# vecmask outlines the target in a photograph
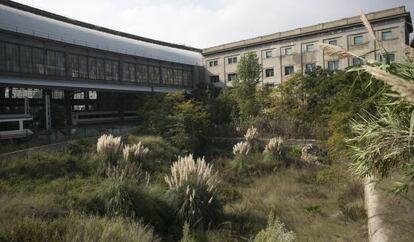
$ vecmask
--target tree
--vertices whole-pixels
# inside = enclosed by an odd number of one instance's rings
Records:
[[[256,90],[258,81],[260,80],[262,70],[257,56],[255,52],[250,52],[243,55],[240,60],[237,69],[237,79],[233,83],[233,88],[231,91],[232,96],[237,104],[241,117],[253,116],[257,115],[260,110],[260,102],[256,99],[258,98]]]

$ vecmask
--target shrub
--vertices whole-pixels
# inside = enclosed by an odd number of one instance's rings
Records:
[[[154,188],[147,186],[140,186],[136,183],[133,183],[128,180],[112,179],[110,178],[100,184],[97,190],[88,200],[84,202],[82,210],[88,213],[108,216],[113,217],[121,216],[135,219],[142,218],[146,223],[150,223],[160,230],[169,230],[173,220],[173,212],[171,212],[171,208],[163,201],[164,190]]]
[[[114,137],[111,135],[106,135],[104,134],[98,139],[97,144],[97,153],[101,155],[104,162],[107,163],[114,165],[118,159],[120,155],[120,153],[122,146],[121,137]]]
[[[149,177],[150,179],[149,173],[143,171],[141,164],[134,163],[130,162],[121,162],[119,160],[115,166],[108,166],[106,170],[106,174],[109,178],[118,180],[122,181],[124,180],[128,180],[139,184],[140,183],[144,183],[148,184],[149,182]]]
[[[259,232],[254,238],[253,242],[290,242],[295,241],[295,235],[292,231],[288,231],[285,227],[283,223],[281,222],[276,218],[275,218],[273,214],[270,214],[267,227]]]
[[[245,168],[248,162],[248,154],[250,153],[251,149],[251,148],[250,144],[246,141],[241,141],[233,146],[233,153],[235,156],[232,162],[233,164],[232,163],[233,168],[239,171],[240,172]]]
[[[86,175],[90,173],[89,164],[84,160],[66,153],[35,153],[31,155],[30,160],[24,158],[20,158],[12,160],[8,160],[0,161],[0,177],[5,178],[15,178],[17,177],[29,179],[52,179],[65,176]]]
[[[60,221],[49,222],[39,219],[26,217],[19,221],[14,224],[10,231],[6,231],[4,240],[7,241],[13,242],[30,241],[34,242],[53,241],[64,241],[63,238],[66,231],[66,226],[67,226],[64,222]]]
[[[141,142],[138,143],[133,145],[125,145],[123,149],[123,157],[125,161],[133,162],[137,162],[141,161],[141,159],[149,153],[149,149],[144,146],[143,146]]]
[[[165,167],[167,170],[172,162],[176,157],[179,153],[178,149],[172,145],[160,136],[136,136],[130,135],[127,139],[128,143],[132,144],[133,143],[137,143],[141,142],[142,145],[146,147],[151,151],[143,159],[143,168],[147,170],[156,171],[154,170],[159,170]]]
[[[207,225],[211,223],[217,222],[222,211],[222,208],[216,197],[219,182],[218,173],[213,171],[213,166],[205,162],[204,158],[200,158],[195,161],[192,155],[190,155],[183,157],[179,157],[178,161],[173,163],[171,167],[171,175],[165,177],[165,180],[169,186],[169,190],[168,194],[170,199],[179,219],[183,222],[187,222],[190,226],[201,225]]]
[[[108,218],[86,217],[82,217],[78,218],[74,218],[71,226],[68,226],[65,241],[79,242],[88,241],[100,241],[123,242],[157,242],[161,240],[153,233],[153,229],[138,222],[119,217],[110,219]]]

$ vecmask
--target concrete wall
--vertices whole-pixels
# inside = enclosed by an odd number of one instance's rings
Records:
[[[361,24],[354,25],[359,22],[359,18],[353,17],[319,25],[307,27],[293,31],[289,31],[243,41],[231,43],[203,50],[204,58],[206,81],[210,81],[210,76],[219,76],[220,82],[215,84],[218,86],[230,85],[228,78],[228,74],[236,72],[237,64],[229,64],[227,59],[236,55],[240,61],[240,56],[248,52],[255,52],[259,58],[259,61],[263,66],[262,84],[278,84],[290,77],[289,75],[285,75],[285,66],[294,66],[294,72],[304,73],[306,63],[313,63],[324,68],[328,68],[328,62],[336,59],[326,55],[318,48],[318,43],[327,43],[331,40],[336,40],[338,45],[358,55],[364,55],[372,50],[374,52],[366,55],[367,58],[379,60],[380,57],[379,52],[375,52],[378,47],[375,43],[369,36],[366,30]],[[406,13],[404,8],[397,8],[375,13],[376,15],[368,15],[370,19],[374,20],[373,27],[377,35],[377,39],[381,40],[382,31],[392,31],[392,38],[389,40],[384,40],[383,44],[387,51],[395,55],[395,60],[400,62],[404,57],[403,44],[407,44],[409,33],[406,20],[410,13]],[[339,62],[339,69],[344,69],[352,65],[352,59],[341,59]],[[274,77],[265,77],[265,70],[269,68],[274,68]],[[354,44],[354,36],[363,36],[363,43],[359,44]],[[315,48],[313,51],[306,52],[306,44],[314,44]],[[397,13],[404,14],[390,18],[384,19],[379,18]],[[293,49],[292,54],[286,56],[284,50],[289,47]],[[209,63],[215,60],[219,61],[217,66],[210,66]],[[266,58],[266,51],[271,51],[273,56]],[[301,32],[307,32],[307,35],[300,35]],[[272,42],[270,36],[274,37]]]

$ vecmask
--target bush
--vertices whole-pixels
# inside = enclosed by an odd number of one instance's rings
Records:
[[[36,153],[30,156],[30,160],[23,158],[12,160],[8,160],[0,161],[0,177],[7,179],[19,177],[23,179],[52,179],[65,176],[88,175],[91,171],[90,167],[88,167],[90,164],[84,160],[66,153]]]
[[[295,241],[295,234],[291,231],[289,231],[285,228],[283,223],[281,222],[271,214],[269,217],[267,227],[259,232],[255,237],[253,241],[256,242],[290,242]]]
[[[160,230],[168,230],[174,221],[173,214],[163,198],[164,191],[160,189],[146,186],[139,186],[138,184],[129,182],[128,180],[114,179],[109,178],[100,185],[95,193],[84,202],[83,206],[83,210],[88,213],[104,215],[111,217],[123,216],[135,219],[142,218],[146,223],[150,223]]]
[[[48,221],[32,218],[26,218],[16,223],[10,231],[6,231],[1,239],[12,242],[28,241],[37,242],[51,241],[62,242],[60,241],[69,242],[99,241],[124,242],[157,242],[161,240],[155,235],[150,227],[145,226],[141,223],[121,218],[115,218],[83,217],[71,215],[69,217]]]
[[[107,218],[87,217],[73,218],[71,226],[68,226],[65,241],[77,242],[90,241],[99,241],[122,242],[157,242],[161,240],[155,235],[150,227],[145,226],[141,223],[119,217],[111,219]]]
[[[217,199],[217,191],[219,182],[217,173],[213,171],[212,165],[208,165],[203,159],[194,160],[192,155],[184,157],[179,157],[178,161],[174,163],[171,168],[171,175],[164,177],[169,186],[168,197],[176,212],[177,216],[183,223],[187,223],[193,227],[197,225],[205,226],[219,221],[222,210],[221,205]]]
[[[114,137],[111,135],[106,135],[104,134],[98,139],[97,144],[97,152],[102,158],[104,163],[106,164],[115,165],[119,158],[120,158],[120,154],[122,147],[121,137]]]
[[[158,168],[168,167],[177,156],[179,153],[178,149],[165,140],[159,136],[139,136],[129,135],[127,138],[127,142],[131,144],[141,142],[146,148],[147,146],[150,151],[143,160],[143,168],[147,170],[155,171],[160,169]]]
[[[27,217],[14,224],[11,230],[5,232],[4,239],[6,241],[14,242],[29,241],[33,242],[56,241],[64,241],[64,235],[66,231],[67,224],[60,220],[51,222],[34,218],[29,218]]]

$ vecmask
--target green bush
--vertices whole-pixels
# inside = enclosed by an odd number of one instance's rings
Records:
[[[91,241],[126,242],[157,242],[161,240],[155,235],[150,227],[145,226],[141,223],[119,217],[113,218],[82,217],[71,219],[72,224],[68,226],[64,241],[78,242]]]
[[[253,242],[290,242],[295,241],[295,234],[291,231],[287,230],[282,222],[280,222],[278,218],[275,218],[273,214],[270,214],[267,227],[259,232],[254,238]]]
[[[91,171],[89,166],[90,164],[83,159],[80,159],[67,153],[35,153],[29,158],[31,159],[22,158],[11,160],[0,161],[0,177],[7,179],[19,177],[23,179],[52,179],[65,176],[69,176],[72,177],[76,175],[88,175]]]
[[[135,219],[143,219],[145,223],[150,223],[160,230],[168,230],[174,221],[173,213],[164,200],[163,201],[164,192],[161,188],[155,187],[140,186],[127,180],[113,179],[108,178],[97,187],[97,191],[84,202],[82,210],[88,213],[104,215],[111,217],[123,216]]]
[[[16,222],[13,226],[10,231],[6,231],[3,239],[10,242],[20,242],[24,241],[39,242],[49,241],[53,242],[64,241],[64,235],[66,231],[68,224],[65,224],[63,221],[59,220],[51,222],[47,222],[46,220],[42,220],[34,218],[30,218],[26,217],[26,218]]]

